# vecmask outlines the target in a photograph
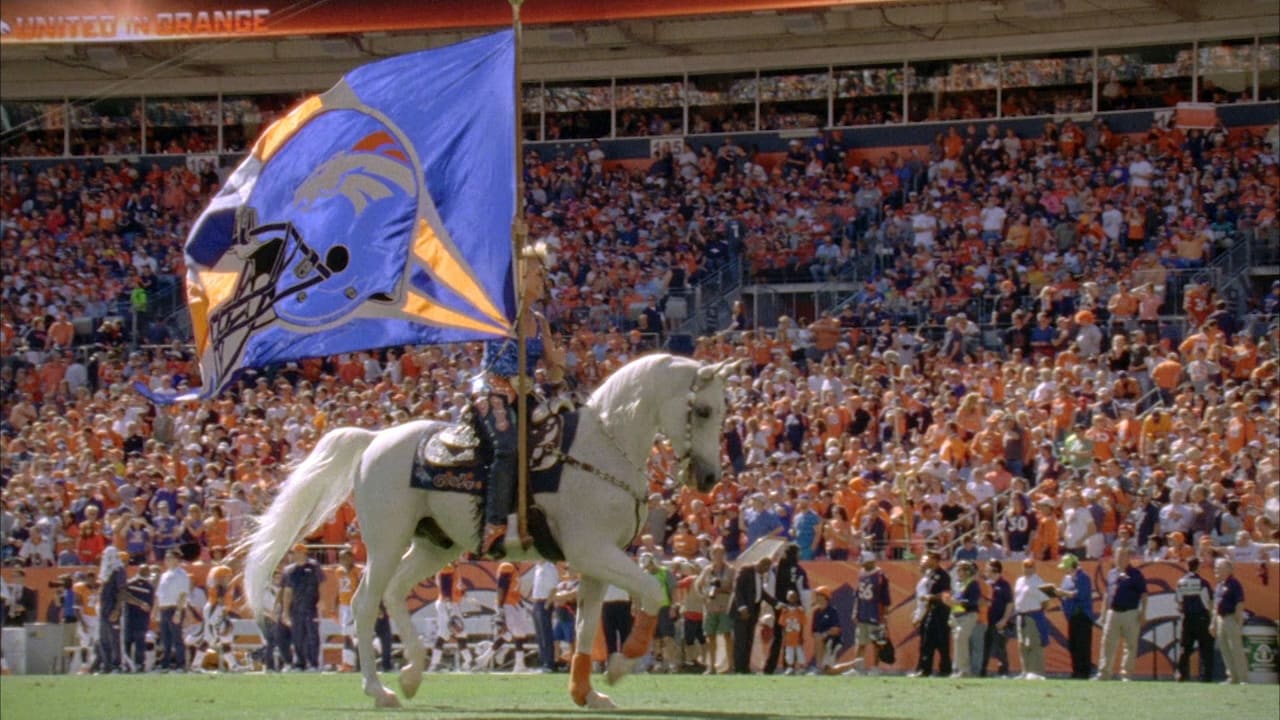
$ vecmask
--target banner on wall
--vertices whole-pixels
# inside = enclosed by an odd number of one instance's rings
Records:
[[[66,0],[55,4],[39,0],[6,0],[0,11],[0,43],[116,42],[336,34],[473,28],[489,29],[511,25],[511,9],[507,0],[379,0],[329,0],[325,2],[299,3],[294,0],[259,0],[242,4],[194,0],[178,3],[167,0],[138,0],[127,4],[103,0]],[[522,21],[530,25],[751,12],[869,4],[878,0],[612,0],[608,3],[592,3],[575,0],[543,0],[522,9]]]
[[[1178,617],[1174,589],[1185,568],[1174,563],[1152,563],[1140,566],[1146,580],[1148,592],[1146,618],[1143,624],[1136,668],[1138,678],[1170,679],[1176,666]],[[1268,565],[1238,564],[1235,572],[1245,591],[1246,635],[1251,637],[1250,652],[1270,658],[1274,669],[1275,630],[1280,619],[1280,595],[1273,583],[1280,577],[1275,562]],[[911,622],[915,585],[920,576],[917,564],[907,562],[885,562],[880,565],[890,581],[891,602],[887,632],[896,649],[896,664],[886,672],[906,672],[914,669],[919,656],[919,637]],[[833,589],[832,601],[841,619],[844,651],[839,661],[851,661],[854,631],[850,617],[860,569],[855,564],[821,561],[803,563],[811,588],[823,584]],[[497,583],[497,563],[484,562],[459,564],[458,573],[466,593],[467,631],[483,632],[491,626]],[[1050,674],[1066,675],[1071,671],[1067,639],[1067,622],[1055,600],[1047,613],[1051,624],[1049,645],[1045,650],[1045,667]],[[59,576],[78,570],[97,571],[93,568],[28,568],[26,586],[37,590],[39,613],[43,620],[56,597],[49,584]],[[420,616],[434,617],[431,607],[439,593],[430,579],[416,586],[407,601],[416,625]],[[328,567],[320,601],[321,616],[336,617],[336,574]],[[193,604],[203,605],[203,582],[209,568],[200,562],[189,566],[194,587]],[[1064,573],[1055,563],[1045,562],[1038,564],[1037,573],[1046,582],[1060,584]],[[1108,565],[1090,561],[1080,565],[1091,576],[1096,590],[1103,587]],[[1012,673],[1020,672],[1016,643],[1010,640],[1008,648]],[[532,564],[519,562],[523,586],[531,586]],[[606,660],[602,633],[597,633],[596,659]],[[1101,651],[1101,628],[1094,629],[1093,658]],[[1021,568],[1010,562],[1005,574],[1011,585]],[[758,646],[754,657],[757,669],[763,658]],[[1249,628],[1270,632],[1262,642],[1263,632],[1250,632]],[[811,638],[805,640],[812,658]],[[3,573],[6,580],[12,571],[7,568]]]

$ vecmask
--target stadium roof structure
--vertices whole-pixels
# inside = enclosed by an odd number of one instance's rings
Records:
[[[819,67],[911,59],[958,58],[1167,43],[1276,34],[1280,12],[1274,0],[828,0],[616,0],[599,4],[580,0],[528,0],[525,5],[524,78],[528,81],[727,72],[749,67]],[[273,92],[323,88],[348,69],[378,58],[444,45],[499,27],[509,16],[506,0],[436,0],[432,2],[331,0],[313,5],[352,11],[329,21],[287,26],[264,16],[264,31],[214,37],[157,33],[149,37],[128,36],[125,17],[107,38],[100,28],[52,26],[57,17],[28,12],[49,3],[10,0],[0,13],[5,71],[0,78],[0,94],[7,99],[100,96],[107,85],[111,95],[156,95]],[[376,9],[412,7],[419,17],[381,23]],[[309,3],[261,1],[255,5],[291,8]],[[140,3],[162,9],[168,0]],[[43,21],[45,34],[34,31]]]

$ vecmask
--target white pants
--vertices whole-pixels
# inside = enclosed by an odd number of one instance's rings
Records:
[[[530,611],[521,603],[520,605],[503,605],[503,615],[506,632],[513,638],[522,638],[534,636],[534,630]]]
[[[803,646],[800,646],[788,646],[784,648],[784,664],[789,667],[802,667],[807,663]]]
[[[454,625],[461,626],[462,614],[458,603],[440,598],[435,602],[436,622],[436,632],[439,637],[448,639],[454,636]]]

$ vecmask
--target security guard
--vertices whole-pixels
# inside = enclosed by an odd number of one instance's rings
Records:
[[[304,545],[298,544],[293,547],[293,563],[287,567],[282,575],[283,599],[282,620],[288,623],[291,632],[294,650],[294,667],[299,670],[309,669],[316,671],[321,670],[318,607],[320,587],[324,579],[324,573],[317,562],[309,557]]]
[[[137,673],[145,672],[146,637],[154,604],[155,590],[152,581],[155,568],[144,565],[127,585],[124,613],[124,651],[125,661],[132,661],[133,671]]]
[[[1212,682],[1214,650],[1214,640],[1210,632],[1211,620],[1210,610],[1213,592],[1212,586],[1198,573],[1199,559],[1194,557],[1187,560],[1187,573],[1177,582],[1176,597],[1181,618],[1181,637],[1178,667],[1178,681],[1186,681],[1189,677],[1191,650],[1198,648],[1201,681]]]

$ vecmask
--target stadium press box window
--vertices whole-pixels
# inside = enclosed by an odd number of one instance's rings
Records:
[[[1133,48],[1101,49],[1098,57],[1099,107],[1101,111],[1138,109],[1156,107],[1169,107],[1192,99],[1191,78],[1193,71],[1193,55],[1190,43]]]
[[[63,155],[65,151],[65,133],[68,108],[63,102],[2,102],[0,106],[0,153],[7,157],[42,157]]]
[[[758,78],[755,70],[746,72],[689,76],[687,92],[691,134],[753,131],[757,129],[756,115]]]
[[[674,77],[617,79],[615,87],[616,127],[616,137],[622,137],[684,135],[684,117],[685,91],[683,77]]]
[[[1258,75],[1259,93],[1258,100],[1263,101],[1274,101],[1280,99],[1280,36],[1263,37],[1258,47]]]
[[[218,127],[221,112],[218,97],[147,97],[145,105],[146,139],[148,151],[154,154],[195,153],[209,153],[218,151]]]
[[[1256,47],[1255,38],[1199,42],[1197,67],[1198,77],[1198,101],[1221,104],[1253,101],[1254,59]]]
[[[70,153],[75,156],[98,155],[129,155],[142,153],[142,110],[140,98],[108,98],[89,103],[71,104],[71,128]]]
[[[770,71],[760,72],[759,89],[761,111],[761,130],[780,130],[824,127],[829,125],[830,103],[830,73],[824,68],[807,72],[785,71]]]
[[[1063,115],[1093,112],[1093,59],[1091,51],[1074,52],[1003,57],[1001,61],[1001,117],[1013,117]]]
[[[524,137],[525,141],[538,141],[543,139],[543,129],[544,91],[540,82],[536,84],[526,84],[522,86],[522,120]]]
[[[962,60],[920,61],[911,63],[914,73],[911,82],[909,101],[909,121],[914,122],[927,122],[995,118],[997,111],[997,90],[1000,80],[1000,67],[995,58],[975,58]]]
[[[612,79],[548,83],[545,87],[545,112],[544,116],[545,130],[545,140],[581,139],[605,137],[611,135],[612,97]]]
[[[841,127],[868,125],[897,124],[903,122],[903,99],[909,78],[914,77],[914,71],[903,63],[852,67],[836,67],[833,72],[834,90],[834,125]]]

